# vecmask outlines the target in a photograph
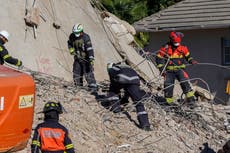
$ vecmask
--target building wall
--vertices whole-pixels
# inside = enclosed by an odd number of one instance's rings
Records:
[[[207,82],[210,89],[212,93],[216,93],[216,97],[215,101],[223,103],[229,102],[229,96],[225,92],[227,81],[227,79],[230,79],[230,74],[229,65],[228,69],[219,67],[218,65],[222,65],[222,57],[221,38],[226,37],[230,38],[230,29],[211,29],[207,30],[204,29],[200,30],[181,31],[185,35],[182,40],[182,44],[186,45],[189,49],[193,58],[197,60],[200,64],[192,66],[191,65],[187,66],[187,69],[191,79],[194,78],[199,78],[205,81],[198,80],[198,85],[206,89],[208,88],[204,81]],[[149,46],[145,47],[149,50],[153,51],[157,51],[161,45],[168,41],[169,32],[158,32],[154,33],[151,33]],[[196,81],[190,81],[193,83]]]

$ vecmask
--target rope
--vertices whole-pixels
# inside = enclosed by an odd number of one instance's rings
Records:
[[[198,62],[197,64],[199,65],[203,65],[214,66],[221,68],[230,70],[230,67],[228,66],[223,66],[218,64],[212,63],[202,63]],[[193,64],[189,64],[187,65],[191,65]]]
[[[66,63],[64,64],[68,66],[66,67],[68,68],[64,67],[64,65],[59,61],[58,60],[57,58],[56,61],[62,68],[68,72],[72,72],[69,70],[71,69],[69,63],[68,65],[68,61],[64,55],[63,51],[62,53],[63,61]],[[53,16],[54,23],[55,21],[56,23],[57,18],[55,6],[54,0],[49,0]],[[61,44],[58,34],[58,29],[55,28],[55,32],[58,46],[60,47],[58,48],[61,48]],[[66,34],[63,29],[61,30],[65,33],[63,34]],[[64,51],[66,50],[61,50]]]

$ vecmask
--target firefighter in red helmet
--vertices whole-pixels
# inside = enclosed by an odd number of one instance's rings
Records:
[[[187,62],[193,65],[198,63],[192,57],[187,47],[182,45],[181,44],[181,40],[184,36],[183,33],[179,32],[172,31],[169,35],[169,42],[165,45],[161,47],[157,54],[156,60],[157,66],[165,80],[164,83],[164,95],[167,103],[170,104],[174,102],[173,96],[173,92],[175,79],[179,81],[184,94],[185,94],[187,103],[192,104],[190,105],[194,106],[195,102],[194,92],[191,87],[189,83],[189,77],[186,71],[185,70],[186,62]]]
[[[43,153],[75,153],[74,148],[74,147],[71,140],[68,135],[68,130],[62,125],[58,122],[59,120],[59,114],[62,114],[62,106],[60,103],[52,102],[54,101],[50,101],[45,104],[42,113],[44,113],[44,122],[37,125],[36,130],[35,128],[34,134],[32,140],[31,149],[31,153],[39,153],[40,151]]]

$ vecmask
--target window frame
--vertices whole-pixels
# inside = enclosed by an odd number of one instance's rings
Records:
[[[222,65],[229,66],[230,66],[230,58],[228,63],[225,58],[226,57],[225,48],[228,47],[230,48],[230,42],[230,37],[223,37],[221,38],[221,42],[222,56]],[[225,46],[225,42],[224,44],[225,41],[229,41],[228,43],[229,45]]]

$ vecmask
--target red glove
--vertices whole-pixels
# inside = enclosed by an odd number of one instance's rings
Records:
[[[199,63],[195,60],[191,60],[189,63],[193,65],[197,64]]]

